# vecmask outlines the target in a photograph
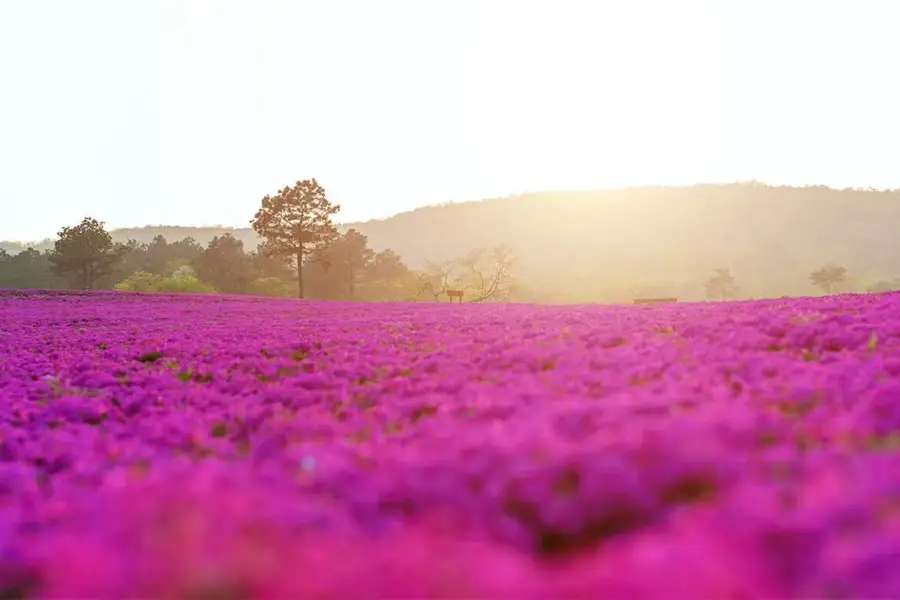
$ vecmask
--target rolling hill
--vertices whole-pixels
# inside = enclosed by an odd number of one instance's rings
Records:
[[[900,275],[900,191],[838,190],[822,187],[775,187],[751,183],[674,188],[660,187],[605,191],[536,193],[487,200],[421,208],[382,220],[342,224],[340,229],[355,228],[369,237],[370,245],[377,250],[392,248],[411,266],[456,257],[475,247],[508,243],[520,257],[520,274],[536,292],[535,298],[564,301],[616,301],[629,298],[637,286],[640,293],[674,294],[685,299],[702,298],[702,285],[715,267],[729,268],[737,278],[743,297],[815,294],[809,280],[810,271],[827,263],[839,263],[851,272],[845,289],[857,289],[875,280]],[[203,245],[215,236],[229,231],[252,249],[259,241],[251,229],[156,226],[112,231],[115,240],[148,241],[160,233],[170,240],[191,236]],[[22,246],[3,245],[13,252]],[[49,241],[35,247],[50,247]]]

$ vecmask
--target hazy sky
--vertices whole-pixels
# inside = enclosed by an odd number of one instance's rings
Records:
[[[421,205],[553,188],[589,188],[639,184],[738,180],[900,188],[899,0],[0,0],[0,239],[38,240],[89,214],[115,227],[149,224],[220,224],[246,226],[264,195],[300,179],[316,176],[342,208],[341,221],[383,217]]]

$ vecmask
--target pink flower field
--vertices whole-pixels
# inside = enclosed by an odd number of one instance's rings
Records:
[[[646,306],[577,306],[317,303],[253,298],[96,293],[2,292],[0,296],[0,596],[7,598],[337,598],[501,598],[513,600],[564,598],[900,598],[900,294],[831,296],[826,298]]]

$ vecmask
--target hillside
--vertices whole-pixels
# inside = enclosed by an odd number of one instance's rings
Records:
[[[521,261],[521,274],[543,298],[569,301],[629,299],[635,286],[642,286],[645,293],[676,294],[686,299],[701,297],[703,283],[715,267],[731,268],[745,296],[814,294],[808,277],[811,270],[831,261],[847,267],[853,279],[846,289],[855,289],[878,278],[900,276],[900,191],[837,190],[821,187],[798,188],[743,184],[602,191],[539,193],[418,209],[383,220],[341,225],[341,229],[354,227],[369,237],[371,246],[377,250],[392,247],[412,266],[419,267],[426,261],[457,257],[473,247],[507,243],[517,251]],[[215,235],[228,232],[243,240],[248,248],[256,247],[257,238],[251,229],[172,227],[148,227],[113,231],[116,240],[150,241],[158,233],[172,240],[190,236],[204,245]]]

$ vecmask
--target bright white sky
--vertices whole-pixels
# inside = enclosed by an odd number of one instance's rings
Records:
[[[301,178],[317,177],[334,201],[342,204],[341,222],[381,217],[422,205],[547,189],[743,180],[843,186],[900,187],[900,0],[0,0],[0,239],[36,240],[90,215],[105,221],[110,228],[149,224],[218,224],[246,226],[263,196]]]

